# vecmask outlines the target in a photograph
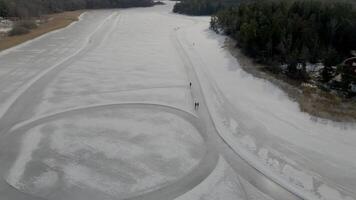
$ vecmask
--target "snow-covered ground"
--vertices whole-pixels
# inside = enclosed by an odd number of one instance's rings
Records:
[[[0,40],[2,36],[4,36],[12,29],[13,23],[12,21],[3,19],[0,16]]]
[[[51,200],[144,199],[211,200],[250,199],[271,200],[266,194],[278,199],[291,199],[288,190],[311,199],[349,200],[355,197],[352,189],[355,188],[355,148],[351,145],[356,141],[353,126],[311,121],[310,117],[300,112],[295,104],[286,97],[283,92],[267,82],[252,77],[241,70],[236,60],[222,47],[224,38],[208,30],[209,17],[189,17],[170,13],[174,2],[167,2],[164,6],[118,10],[104,10],[90,11],[81,16],[81,20],[64,29],[56,31],[24,44],[0,53],[0,175],[0,199],[19,200],[35,200],[43,198]],[[194,100],[200,101],[201,107],[197,112],[193,105]],[[193,87],[188,87],[191,80]]]
[[[6,33],[10,31],[12,29],[10,28],[0,27],[0,33]]]

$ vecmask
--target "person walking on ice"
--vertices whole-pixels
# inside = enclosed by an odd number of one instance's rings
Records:
[[[189,83],[190,89],[192,86],[192,82]]]
[[[195,110],[198,110],[199,108],[199,102],[197,101],[195,101],[194,106]]]

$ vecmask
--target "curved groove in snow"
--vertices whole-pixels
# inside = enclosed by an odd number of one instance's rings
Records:
[[[121,103],[117,104],[111,104],[97,105],[69,110],[42,117],[37,119],[27,121],[20,124],[10,130],[5,136],[11,136],[11,134],[21,134],[32,128],[50,121],[84,113],[102,110],[108,110],[124,108],[133,108],[152,109],[164,111],[178,116],[189,122],[194,126],[205,141],[206,139],[205,128],[201,126],[199,119],[193,114],[182,109],[173,106],[150,103]],[[173,182],[160,186],[152,191],[141,193],[143,194],[136,194],[131,197],[124,199],[127,200],[140,200],[173,199],[187,192],[202,182],[207,177],[208,177],[215,168],[218,162],[218,154],[212,148],[208,148],[204,156],[192,170],[181,178]],[[15,188],[6,180],[7,183],[13,188]]]

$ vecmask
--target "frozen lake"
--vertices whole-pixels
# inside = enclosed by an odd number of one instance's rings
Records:
[[[181,200],[280,199],[300,199],[355,200],[356,176],[356,130],[352,124],[337,124],[330,122],[317,122],[299,111],[297,105],[286,97],[284,93],[269,83],[252,77],[241,70],[237,62],[223,47],[224,37],[215,35],[209,28],[209,17],[189,17],[170,13],[174,3],[166,1],[167,5],[145,8],[89,11],[82,15],[79,21],[62,30],[56,31],[24,44],[0,53],[0,174],[0,199],[17,200],[29,200],[46,199],[50,200],[173,199]],[[200,101],[200,109],[194,110],[194,101]]]

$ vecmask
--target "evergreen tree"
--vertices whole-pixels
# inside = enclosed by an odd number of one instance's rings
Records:
[[[350,50],[356,49],[356,12],[354,8],[351,4],[331,0],[330,2],[323,2],[316,0],[285,1],[279,0],[272,1],[264,0],[261,0],[250,3],[243,3],[235,7],[221,10],[213,16],[211,21],[212,29],[221,32],[221,31],[237,40],[238,46],[248,55],[256,59],[256,61],[269,64],[274,63],[286,64],[289,66],[287,72],[288,76],[299,79],[307,79],[305,67],[308,62],[313,63],[322,62],[326,66],[325,71],[325,82],[329,79],[330,69],[341,62],[348,57]]]
[[[8,15],[8,9],[4,1],[2,0],[0,0],[0,16],[5,17]]]
[[[64,11],[83,9],[106,8],[121,8],[139,6],[152,6],[154,2],[151,0],[0,0],[0,16],[18,17],[23,18],[38,16],[45,14]]]

